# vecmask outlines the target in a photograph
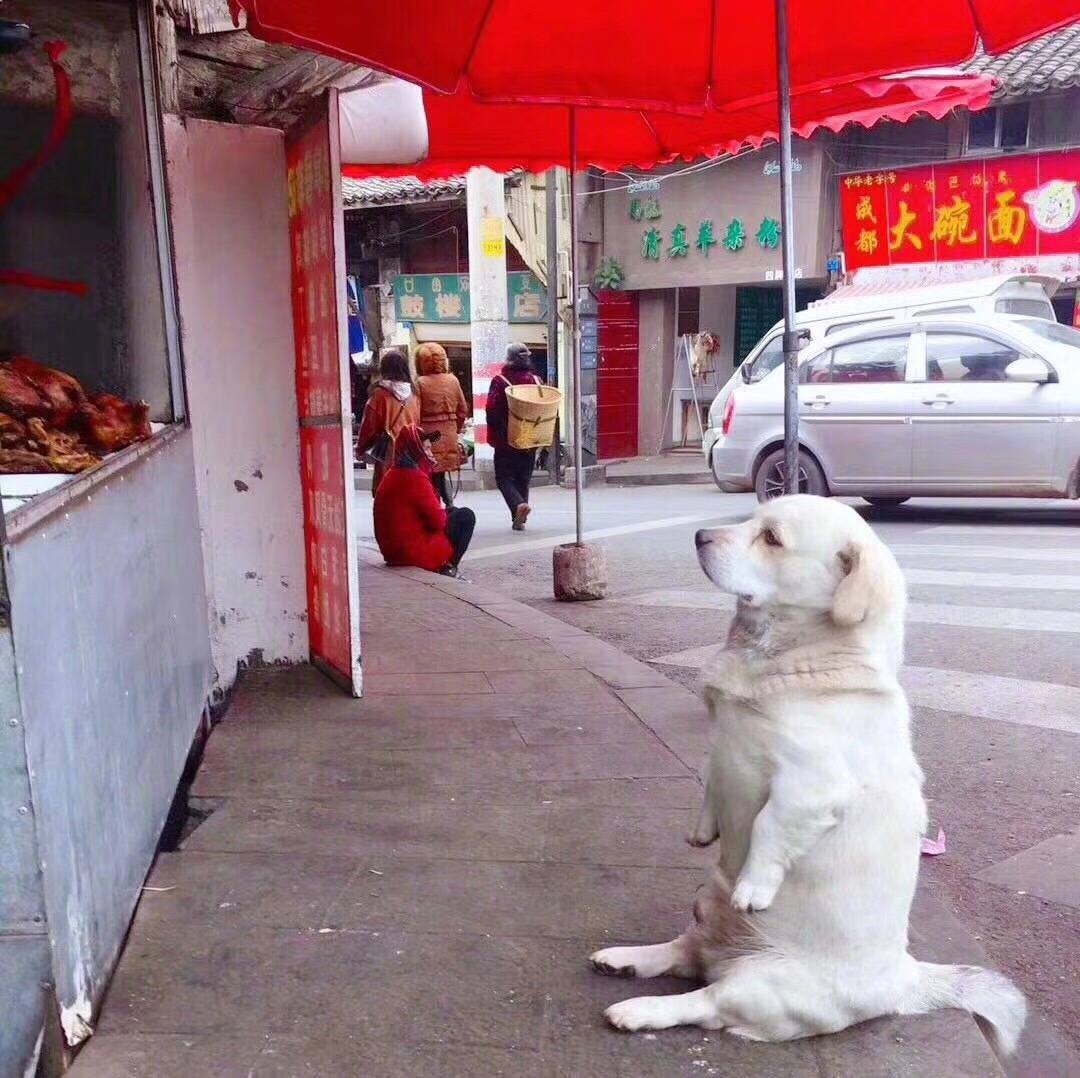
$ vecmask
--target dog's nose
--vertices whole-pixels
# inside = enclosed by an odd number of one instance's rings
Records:
[[[695,535],[695,546],[699,549],[710,541],[710,536],[707,530],[702,529],[697,531]]]

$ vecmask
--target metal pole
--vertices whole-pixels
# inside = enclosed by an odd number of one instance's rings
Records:
[[[790,84],[787,0],[775,0],[781,196],[781,234],[783,281],[782,285],[784,324],[783,340],[784,368],[784,493],[798,493],[798,444],[799,440],[798,363],[799,341],[795,326],[795,281],[794,230]]]
[[[559,321],[558,298],[559,289],[558,246],[558,168],[552,167],[546,173],[546,241],[548,325],[547,340],[547,380],[550,385],[557,386],[559,381]],[[557,484],[559,477],[559,444],[560,432],[556,423],[555,437],[549,453],[549,473],[553,482]]]
[[[569,184],[572,295],[571,314],[573,405],[573,428],[575,471],[575,499],[576,545],[583,546],[582,493],[583,463],[583,443],[580,346],[579,293],[577,235],[576,175],[577,171],[577,127],[576,108],[571,106],[569,112],[570,160]]]

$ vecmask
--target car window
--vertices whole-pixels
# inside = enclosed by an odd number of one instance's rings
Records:
[[[1052,305],[1046,299],[1032,299],[1014,297],[998,299],[995,303],[994,309],[996,313],[1036,317],[1054,321],[1055,316]]]
[[[1006,381],[1005,368],[1019,356],[1014,347],[974,334],[930,332],[926,340],[926,356],[927,380],[952,382],[965,381]]]
[[[752,384],[760,381],[773,370],[783,363],[783,346],[782,335],[779,334],[765,344],[764,348],[752,362],[744,374],[744,380]]]
[[[1020,320],[1024,328],[1052,342],[1067,345],[1076,348],[1080,348],[1080,331],[1073,327],[1056,322],[1051,322],[1041,318],[1025,318]]]
[[[901,382],[905,379],[909,336],[905,335],[878,337],[838,345],[805,364],[802,370],[802,381],[811,384],[839,384]]]

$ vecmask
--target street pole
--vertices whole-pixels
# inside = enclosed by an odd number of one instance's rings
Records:
[[[571,313],[572,355],[573,423],[575,478],[574,486],[575,498],[576,543],[580,548],[583,544],[582,493],[583,465],[583,448],[579,300],[576,187],[577,161],[577,123],[576,108],[572,105],[569,110],[570,136],[570,164],[569,181],[572,296]]]
[[[557,386],[559,381],[559,321],[558,298],[559,291],[558,270],[558,168],[552,167],[547,171],[545,192],[546,204],[547,323],[547,380],[550,385]],[[549,473],[554,484],[559,480],[559,441],[560,433],[556,422],[555,437],[549,453]]]
[[[799,439],[798,364],[799,340],[795,325],[795,276],[792,150],[791,141],[791,107],[787,0],[775,0],[780,159],[781,205],[782,285],[784,328],[782,340],[784,357],[784,494],[798,493],[798,449]]]

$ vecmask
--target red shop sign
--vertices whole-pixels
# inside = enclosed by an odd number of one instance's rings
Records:
[[[1080,152],[1071,150],[973,160],[963,159],[926,166],[846,175],[840,178],[841,215],[847,270],[873,266],[1041,256],[1080,252]]]
[[[358,577],[353,515],[352,428],[345,314],[340,293],[344,286],[344,234],[341,196],[337,92],[331,91],[313,114],[300,121],[288,132],[286,140],[296,373],[307,577],[309,641],[312,661],[356,696],[361,690]]]

